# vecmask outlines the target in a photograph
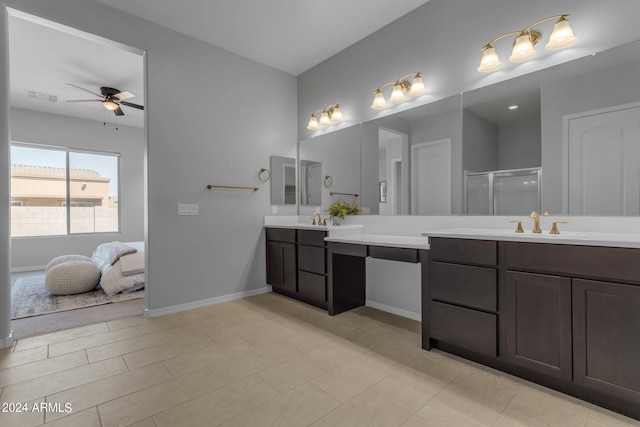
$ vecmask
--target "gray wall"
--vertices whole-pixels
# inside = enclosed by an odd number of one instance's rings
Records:
[[[541,122],[540,117],[533,117],[517,121],[514,121],[500,125],[498,129],[498,166],[500,170],[541,167]]]
[[[270,154],[287,155],[294,149],[297,140],[296,77],[92,1],[78,0],[9,0],[4,2],[8,6],[120,42],[146,51],[147,89],[146,98],[148,180],[146,190],[148,201],[148,218],[146,230],[148,260],[147,271],[147,302],[149,310],[157,310],[182,304],[186,305],[265,287],[265,253],[262,226],[264,216],[270,213],[269,188],[256,179],[260,167],[268,167]],[[9,328],[8,258],[2,254],[0,269],[6,277],[0,286],[0,338],[7,335]],[[0,178],[0,197],[4,200],[0,227],[4,254],[8,254],[8,196],[9,178],[6,172]],[[261,191],[206,190],[206,184],[259,185]],[[177,216],[177,203],[199,203],[199,216]],[[0,121],[5,120],[4,104],[8,98],[7,84],[3,81],[0,88]],[[7,165],[8,137],[3,131],[0,143],[0,161]],[[0,77],[5,76],[8,59],[2,48]],[[248,107],[259,112],[252,116],[250,127],[246,124]],[[0,31],[0,47],[7,45],[6,32]],[[239,82],[252,81],[252,85],[229,85],[230,81]],[[0,30],[6,26],[3,15]],[[6,123],[0,122],[1,129],[7,129]]]
[[[563,210],[563,171],[564,158],[563,151],[563,116],[640,101],[640,86],[637,81],[640,74],[640,61],[630,65],[618,66],[551,83],[543,84],[541,88],[542,165],[543,169],[542,180],[543,209],[552,212],[568,213]]]
[[[117,131],[112,123],[105,125],[101,122],[43,113],[16,108],[12,108],[10,113],[12,141],[17,142],[56,145],[65,147],[120,153],[120,198],[121,232],[105,234],[14,238],[11,243],[11,268],[21,270],[46,265],[53,257],[64,254],[77,253],[89,256],[98,244],[111,240],[128,241],[140,241],[144,239],[144,154],[145,146],[144,129],[119,125]]]
[[[499,159],[498,127],[494,124],[464,109],[463,114],[463,139],[464,143],[463,158],[463,168],[468,171],[475,172],[485,172],[497,170],[499,167],[498,159]]]

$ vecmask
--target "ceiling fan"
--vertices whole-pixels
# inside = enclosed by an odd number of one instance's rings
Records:
[[[67,85],[72,86],[84,91],[93,94],[101,99],[66,100],[68,102],[73,103],[96,102],[101,102],[104,108],[108,110],[113,111],[116,116],[122,116],[125,114],[119,106],[123,105],[141,110],[145,109],[142,105],[132,103],[124,100],[135,97],[133,93],[126,91],[121,91],[117,89],[109,87],[100,87],[100,94],[71,83],[66,83]]]

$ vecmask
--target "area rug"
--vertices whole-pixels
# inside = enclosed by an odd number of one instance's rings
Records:
[[[144,298],[144,289],[134,292],[126,294],[117,294],[113,296],[109,296],[101,289],[99,289],[80,294],[59,296],[49,294],[45,289],[44,284],[44,275],[40,276],[26,277],[17,279],[11,290],[11,295],[12,319],[17,319],[45,314],[58,312],[137,299]]]

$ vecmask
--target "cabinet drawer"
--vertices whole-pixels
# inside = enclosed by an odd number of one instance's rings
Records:
[[[400,248],[389,247],[373,246],[369,246],[369,257],[398,261],[416,263],[418,262],[418,250],[414,249]]]
[[[326,274],[325,248],[312,246],[298,245],[298,269],[320,274]]]
[[[282,242],[295,243],[295,229],[266,228],[266,239],[270,241],[277,241]]]
[[[490,314],[437,302],[431,302],[430,307],[431,338],[435,339],[478,353],[493,357],[497,357],[497,315]]]
[[[619,280],[640,283],[640,249],[634,248],[603,247],[591,246],[578,246],[559,244],[545,244],[513,242],[505,242],[506,250],[506,267],[510,269],[539,271],[584,278],[600,278],[608,280]]]
[[[326,300],[326,276],[310,273],[303,271],[298,271],[298,293],[303,296],[310,298],[316,301],[325,302]]]
[[[302,230],[298,230],[298,243],[301,244],[315,246],[319,246],[324,247],[325,243],[324,239],[326,236],[326,231]]]
[[[497,266],[497,242],[484,240],[476,240],[449,238],[430,238],[430,256],[432,260],[448,261],[469,264],[474,264],[492,266]]]
[[[430,265],[429,287],[431,299],[439,300],[490,311],[497,311],[497,269],[433,262]]]

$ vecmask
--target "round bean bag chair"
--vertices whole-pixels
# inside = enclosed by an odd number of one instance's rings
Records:
[[[56,295],[68,295],[87,292],[95,289],[99,282],[101,273],[96,264],[89,260],[71,260],[62,262],[49,268],[45,277],[45,289],[50,293]]]
[[[86,261],[90,261],[91,259],[90,257],[82,255],[73,254],[71,255],[64,255],[56,257],[49,262],[46,267],[45,272],[48,272],[50,268],[67,261],[82,260]]]

